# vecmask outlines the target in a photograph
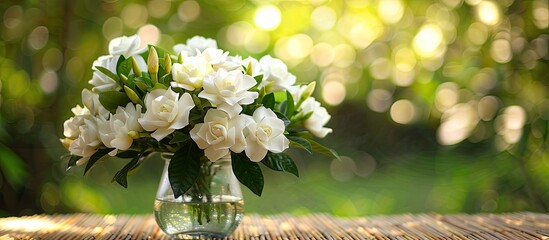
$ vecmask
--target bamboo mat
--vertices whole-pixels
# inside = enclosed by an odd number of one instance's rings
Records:
[[[318,214],[303,216],[294,216],[286,214],[266,216],[253,215],[246,215],[238,229],[227,239],[256,239],[260,240],[281,239],[379,239],[387,240],[404,239],[549,239],[549,214],[543,214],[526,212],[524,213],[490,214],[478,214],[474,215],[460,214],[450,215],[428,214],[414,214],[379,216],[352,218],[339,218],[325,214]],[[0,218],[0,240],[17,239],[113,239],[168,239],[157,226],[152,215],[105,215],[83,214],[67,214],[63,215],[39,215],[23,217]]]

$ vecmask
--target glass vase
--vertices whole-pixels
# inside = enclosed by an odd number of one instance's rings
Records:
[[[154,205],[154,210],[156,222],[163,231],[172,238],[187,239],[222,238],[228,236],[234,231],[242,220],[244,203],[239,182],[232,171],[230,155],[213,162],[207,160],[201,162],[200,175],[194,185],[182,196],[175,198],[168,177],[168,168],[170,160],[173,154],[162,154],[161,156],[165,161],[165,166],[161,178]]]

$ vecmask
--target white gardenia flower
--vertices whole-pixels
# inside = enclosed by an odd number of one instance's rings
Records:
[[[116,68],[118,57],[115,57],[108,55],[102,56],[95,60],[92,66],[93,71],[92,79],[87,82],[94,86],[93,91],[98,92],[103,92],[107,91],[120,90],[121,87],[119,85],[116,81],[97,69],[98,66],[103,67],[109,70],[114,73],[116,73]]]
[[[82,115],[78,115],[80,116],[75,116],[70,118],[65,121],[63,125],[64,129],[63,133],[66,138],[73,139],[77,139],[80,134],[80,127],[84,125],[87,118],[89,118],[89,114],[88,116]]]
[[[146,131],[155,131],[150,135],[154,138],[159,141],[166,137],[177,129],[180,129],[188,125],[189,121],[189,115],[190,111],[195,105],[190,94],[185,92],[180,98],[180,94],[175,92],[170,88],[167,90],[161,89],[157,89],[150,92],[145,96],[145,102],[146,112],[138,121]]]
[[[213,39],[209,38],[205,38],[201,36],[196,36],[192,38],[187,40],[186,44],[178,44],[173,47],[173,49],[176,54],[180,54],[180,53],[184,56],[194,56],[198,55],[198,53],[203,51],[208,48],[212,48],[217,49],[217,42]]]
[[[139,132],[143,131],[143,127],[139,124],[138,120],[142,115],[141,111],[142,107],[141,105],[133,105],[132,103],[128,103],[126,107],[118,107],[115,114],[110,116],[109,120],[102,122],[99,126],[99,135],[104,145],[110,148],[116,148],[113,152],[109,153],[114,156],[118,152],[115,150],[126,150],[132,146],[133,138],[129,136],[130,131]]]
[[[110,113],[100,102],[99,99],[99,95],[88,90],[89,89],[84,89],[82,92],[82,102],[85,107],[89,112],[90,115],[95,116],[100,116],[105,119],[107,119]]]
[[[206,99],[217,106],[217,108],[225,111],[232,117],[237,115],[242,111],[242,107],[239,105],[245,104],[244,105],[253,103],[258,96],[258,92],[247,91],[251,88],[256,85],[256,81],[251,76],[243,74],[241,70],[227,71],[223,69],[219,69],[215,74],[211,74],[206,76],[203,83],[203,91],[199,93],[199,97]]]
[[[80,126],[84,125],[86,123],[83,121],[90,118],[90,112],[87,108],[83,108],[79,105],[76,105],[75,107],[70,110],[73,112],[74,116],[66,120],[63,125],[64,127],[64,131],[63,133],[66,138],[73,139],[77,139],[80,134]]]
[[[81,165],[87,162],[92,155],[96,152],[101,145],[101,141],[99,135],[98,129],[98,125],[104,120],[100,118],[90,117],[90,119],[85,119],[83,124],[80,128],[80,135],[76,140],[72,141],[69,147],[69,150],[72,155],[81,156],[82,158],[77,161],[76,165]]]
[[[222,68],[228,71],[239,69],[241,68],[241,65],[232,61],[229,61],[228,54],[230,53],[222,51],[224,50],[212,48],[207,48],[200,54],[213,68],[216,71]]]
[[[268,151],[275,153],[280,153],[289,147],[289,140],[284,136],[285,126],[283,121],[278,118],[272,110],[264,107],[261,107],[256,109],[253,115],[253,122],[249,123],[247,127],[246,145],[245,154],[253,161],[258,162],[265,158]]]
[[[103,92],[107,91],[120,90],[121,86],[113,79],[109,77],[97,69],[98,66],[104,67],[113,73],[117,74],[117,64],[120,56],[124,56],[125,58],[134,57],[140,69],[145,70],[147,69],[147,65],[144,59],[140,54],[146,50],[146,48],[140,48],[141,41],[137,34],[129,37],[125,36],[112,39],[109,44],[109,51],[110,55],[101,56],[93,63],[92,68],[94,70],[92,79],[87,82],[94,86],[93,91],[96,92]]]
[[[259,87],[260,88],[266,87],[267,92],[271,92],[284,90],[288,90],[296,82],[296,78],[294,74],[289,73],[286,65],[282,60],[275,58],[271,57],[270,55],[266,55],[259,60],[259,64],[260,64],[263,75],[263,79]]]
[[[109,43],[108,49],[110,55],[117,56],[122,55],[127,58],[131,56],[137,55],[145,51],[145,48],[140,48],[141,40],[138,35],[134,35],[130,36],[123,36],[112,39]]]
[[[312,115],[303,122],[304,127],[308,129],[315,136],[320,138],[324,138],[327,134],[332,132],[332,128],[324,128],[325,124],[329,121],[331,117],[328,113],[326,109],[318,102],[312,97],[309,97],[301,104],[300,109],[300,113],[307,114],[313,111]]]
[[[200,149],[204,149],[205,156],[212,162],[217,160],[225,156],[230,153],[230,150],[237,153],[241,152],[245,149],[246,145],[244,137],[244,128],[246,127],[247,123],[251,121],[251,117],[246,115],[239,115],[232,118],[225,112],[217,109],[211,109],[205,114],[204,123],[196,124],[190,132],[191,137],[197,144]]]
[[[173,82],[171,82],[171,87],[177,87],[185,89],[191,91],[202,87],[204,76],[212,72],[213,72],[213,68],[203,57],[199,55],[200,56],[188,57],[184,58],[183,63],[177,63],[173,64],[172,69]]]

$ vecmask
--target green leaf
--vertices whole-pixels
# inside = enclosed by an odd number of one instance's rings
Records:
[[[121,158],[133,158],[139,155],[141,153],[138,151],[128,150],[126,151],[120,151],[116,156],[116,157]]]
[[[299,177],[298,169],[293,160],[291,157],[284,153],[276,153],[268,152],[267,156],[260,162],[262,163],[271,169],[277,171],[281,171],[290,173],[296,176],[297,177]]]
[[[115,181],[121,185],[122,187],[127,188],[127,178],[128,174],[131,170],[136,168],[141,164],[144,159],[151,152],[145,151],[140,153],[136,156],[129,162],[119,171],[116,173],[112,180],[113,181]]]
[[[177,198],[182,195],[193,186],[199,176],[200,172],[200,159],[204,154],[203,150],[199,149],[197,145],[193,143],[189,143],[191,144],[187,144],[175,153],[170,162],[168,168],[168,176],[172,189],[174,193],[174,197]]]
[[[169,86],[171,81],[173,80],[173,78],[172,74],[168,73],[164,75],[161,75],[163,76],[159,79],[159,83],[163,84],[167,86]]]
[[[131,101],[125,93],[117,91],[109,91],[105,92],[99,93],[99,100],[104,107],[112,113],[116,112],[116,109],[120,106],[124,107]]]
[[[86,175],[96,163],[103,161],[109,157],[111,156],[107,154],[114,149],[99,149],[98,151],[93,154],[90,158],[87,163],[84,171],[84,175]]]
[[[241,153],[237,154],[235,153],[231,153],[232,161],[232,168],[235,175],[240,182],[251,190],[255,194],[258,196],[261,196],[264,184],[264,178],[258,163],[251,161],[245,154]]]
[[[287,137],[290,141],[290,146],[298,148],[303,149],[310,153],[312,152],[312,147],[308,140],[301,137],[295,136],[287,136]]]
[[[154,84],[153,84],[151,79],[147,77],[142,76],[140,77],[135,78],[135,82],[137,86],[138,83],[141,83],[145,85],[147,90],[148,89],[154,87]],[[139,87],[141,88],[142,87],[138,85],[138,87]],[[144,90],[146,89],[141,89]]]
[[[132,62],[131,58],[126,59],[122,56],[120,56],[120,59],[123,59],[121,62],[119,61],[117,67],[117,72],[119,75],[122,74],[126,76],[128,76],[131,71],[132,71]]]
[[[285,126],[288,126],[290,123],[290,121],[284,114],[277,111],[275,111],[275,113],[279,119],[280,119],[284,122]]]
[[[173,138],[171,139],[169,143],[172,144],[178,143],[185,142],[191,139],[191,137],[187,134],[183,133],[179,131],[175,131],[173,134]]]
[[[67,166],[66,170],[68,171],[69,170],[73,167],[76,166],[77,161],[82,158],[81,156],[71,155],[70,156]]]
[[[113,181],[115,181],[120,185],[125,188],[127,188],[127,177],[128,173],[133,166],[138,163],[139,158],[137,157],[135,157],[127,164],[120,170],[116,173],[112,180]]]
[[[275,103],[275,98],[273,93],[269,93],[263,97],[262,102],[263,106],[267,108],[274,109]]]
[[[261,74],[262,75],[255,76],[254,78],[256,81],[256,85],[254,86],[257,86],[261,83],[263,79],[263,75]]]
[[[289,118],[291,118],[292,117],[295,110],[295,105],[293,97],[289,91],[286,91],[287,96],[286,105],[285,115]]]
[[[311,144],[311,146],[313,151],[318,153],[322,154],[331,158],[340,159],[340,158],[336,151],[332,149],[326,147],[313,140],[309,139],[306,140]]]
[[[148,85],[141,81],[135,81],[134,83],[140,90],[145,91],[150,87]]]
[[[305,114],[300,113],[296,115],[295,115],[293,119],[291,120],[294,122],[299,122],[307,120],[310,116],[311,117],[314,112],[312,111]]]
[[[117,75],[106,68],[99,66],[95,66],[95,68],[110,78],[118,82],[119,81],[119,77]]]

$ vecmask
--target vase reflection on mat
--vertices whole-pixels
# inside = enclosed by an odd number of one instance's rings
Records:
[[[175,238],[192,239],[199,239],[215,237],[224,237],[232,233],[237,227],[242,220],[244,203],[239,183],[232,170],[230,155],[227,156],[215,162],[210,162],[209,160],[201,161],[200,176],[192,187],[182,196],[175,198],[169,182],[168,170],[171,154],[163,154],[162,157],[166,161],[154,205],[154,212],[156,221],[162,230],[168,235]]]

